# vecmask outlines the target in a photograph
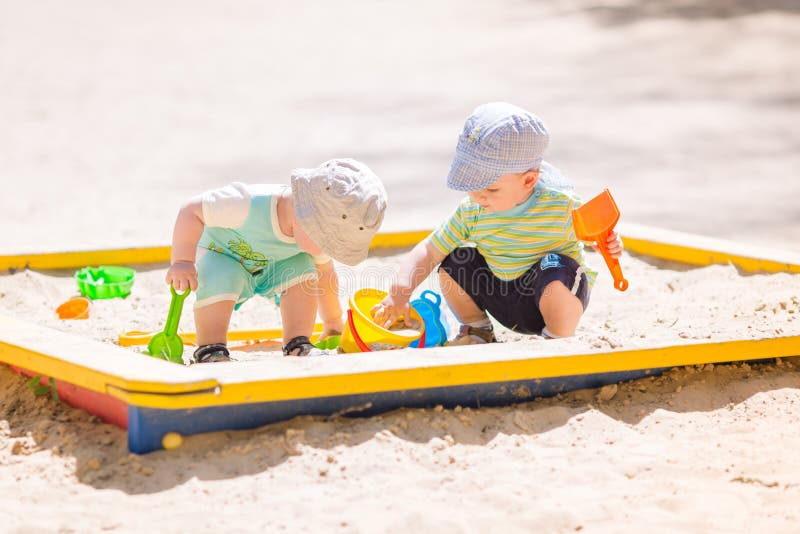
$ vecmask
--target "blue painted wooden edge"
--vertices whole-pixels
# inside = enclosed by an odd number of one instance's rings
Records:
[[[669,368],[654,369],[580,375],[431,388],[328,397],[218,406],[175,410],[129,406],[128,445],[131,452],[142,454],[161,449],[163,436],[169,432],[176,432],[184,436],[212,431],[250,429],[302,415],[323,415],[369,416],[401,408],[431,408],[438,404],[450,409],[458,405],[473,408],[514,404],[585,388],[596,388],[606,385],[660,374]]]

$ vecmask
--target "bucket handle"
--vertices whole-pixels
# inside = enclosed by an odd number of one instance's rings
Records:
[[[348,307],[347,313],[347,317],[348,327],[353,336],[354,340],[356,344],[362,352],[371,352],[371,350],[363,341],[357,331],[355,327],[352,314],[352,310]]]
[[[420,297],[429,301],[432,300],[434,305],[438,308],[441,303],[441,299],[440,295],[430,290],[426,290],[421,293]],[[431,295],[432,299],[427,297]]]
[[[373,352],[363,341],[355,327],[352,311],[349,307],[347,313],[347,323],[356,344],[362,352]],[[419,343],[417,348],[425,348],[425,332],[424,328],[419,339]]]

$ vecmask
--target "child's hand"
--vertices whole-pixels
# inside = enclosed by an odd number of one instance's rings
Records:
[[[177,292],[182,292],[188,289],[197,290],[197,271],[194,263],[187,261],[178,261],[170,266],[166,275],[166,282],[174,287]]]
[[[612,257],[617,259],[621,257],[623,249],[623,244],[617,233],[612,231],[607,238],[606,244],[608,251]],[[599,253],[600,250],[596,243],[592,245]]]
[[[409,298],[398,295],[393,296],[389,295],[383,299],[380,303],[376,304],[370,311],[374,321],[379,325],[388,329],[398,321],[401,315],[404,319],[410,317],[410,309]]]
[[[607,245],[609,252],[613,258],[617,259],[621,257],[623,249],[623,244],[617,233],[612,231],[609,235],[607,239]]]

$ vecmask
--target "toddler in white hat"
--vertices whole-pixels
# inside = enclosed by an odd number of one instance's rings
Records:
[[[342,311],[338,296],[338,280],[332,259],[354,266],[367,257],[370,243],[382,222],[387,203],[386,191],[378,178],[364,163],[351,159],[333,159],[313,169],[296,169],[291,175],[291,186],[235,183],[190,199],[180,210],[174,229],[170,267],[165,278],[177,291],[196,290],[195,315],[198,348],[193,355],[196,363],[230,361],[226,334],[232,312],[256,294],[268,297],[279,294],[283,327],[284,354],[305,356],[319,351],[309,342],[318,310],[324,325],[324,336],[340,334],[343,329]]]

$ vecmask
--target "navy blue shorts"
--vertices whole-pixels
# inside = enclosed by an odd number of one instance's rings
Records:
[[[540,334],[545,324],[539,308],[539,302],[545,287],[554,281],[560,281],[579,298],[585,310],[588,305],[590,292],[587,277],[580,265],[573,259],[564,255],[552,253],[548,254],[517,279],[505,281],[494,275],[483,256],[473,247],[461,247],[452,251],[441,264],[439,269],[445,271],[472,299],[479,308],[489,313],[502,325],[514,331],[526,334]]]

